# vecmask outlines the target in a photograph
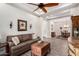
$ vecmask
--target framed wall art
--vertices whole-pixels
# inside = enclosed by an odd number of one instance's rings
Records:
[[[26,31],[27,29],[27,21],[18,19],[18,31]]]

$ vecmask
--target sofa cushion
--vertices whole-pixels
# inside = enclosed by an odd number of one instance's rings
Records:
[[[28,34],[24,34],[23,36],[22,34],[22,38],[21,42],[26,42],[24,41],[32,40],[32,35],[30,34],[26,35]]]
[[[18,53],[29,50],[30,48],[30,44],[26,43],[28,42],[25,42],[21,43],[15,46],[11,47],[11,53],[14,54]]]
[[[25,42],[23,43],[22,43],[16,46],[11,47],[11,55],[19,55],[25,52],[30,49],[31,49],[30,46],[31,45]]]
[[[18,49],[19,49],[25,46],[29,45],[30,47],[31,43],[32,43],[36,41],[38,41],[38,39],[34,39],[32,40],[26,41],[17,45],[12,47],[13,48],[10,48],[14,50],[15,48],[15,50]]]
[[[20,43],[23,38],[22,35],[17,35],[18,39],[19,37]]]
[[[12,37],[18,37],[21,42],[22,38],[22,35],[15,35],[11,36],[7,36],[7,40],[8,42],[12,42]]]
[[[38,39],[33,39],[26,42],[29,44],[31,44],[38,41]]]

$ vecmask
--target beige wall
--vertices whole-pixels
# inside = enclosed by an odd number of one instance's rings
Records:
[[[5,41],[6,40],[6,36],[9,35],[15,35],[22,34],[35,33],[33,37],[34,38],[35,38],[40,35],[40,28],[41,30],[40,25],[40,18],[27,13],[28,12],[23,11],[19,9],[6,4],[0,4],[0,33],[2,36],[2,40],[0,41]],[[18,31],[17,26],[17,20],[20,19],[28,21],[27,22],[27,31]],[[12,22],[12,26],[13,25],[11,29],[10,28],[10,22]],[[30,24],[32,24],[32,28],[30,30]]]

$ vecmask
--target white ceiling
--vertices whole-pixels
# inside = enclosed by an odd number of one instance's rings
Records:
[[[7,4],[17,8],[25,11],[33,15],[38,16],[50,18],[53,16],[51,15],[56,16],[57,16],[69,13],[70,10],[69,9],[77,6],[79,4],[77,3],[61,3],[57,6],[47,8],[47,13],[45,13],[40,9],[36,10],[38,11],[33,12],[37,7],[38,9],[38,6],[30,5],[32,4],[22,3],[9,3]],[[39,3],[34,3],[37,4]]]

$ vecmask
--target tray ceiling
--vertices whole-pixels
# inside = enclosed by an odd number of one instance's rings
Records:
[[[71,8],[75,7],[79,4],[77,3],[59,3],[59,5],[57,6],[52,7],[48,7],[47,10],[49,12],[45,13],[40,9],[39,9],[35,11],[34,10],[39,6],[35,6],[27,3],[7,3],[10,5],[17,8],[25,11],[34,15],[35,15],[43,17],[47,17],[51,15],[52,15],[56,14],[54,15],[59,14],[57,16],[63,13],[64,13],[65,9],[66,10],[69,12],[68,10]],[[40,3],[33,3],[38,5]],[[44,2],[44,4],[45,4],[45,3]]]

